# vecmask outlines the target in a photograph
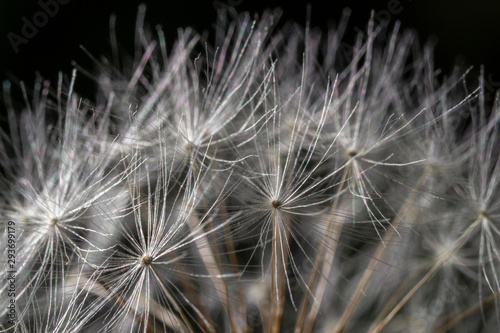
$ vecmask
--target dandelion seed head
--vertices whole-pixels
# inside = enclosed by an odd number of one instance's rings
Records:
[[[187,139],[182,143],[182,148],[186,151],[190,152],[191,151],[196,147],[194,143],[191,140]]]
[[[275,209],[279,209],[282,205],[282,202],[278,200],[272,200],[271,202],[271,206]]]
[[[150,255],[144,255],[140,260],[141,266],[148,266],[153,263],[153,257]]]
[[[144,24],[145,6],[139,7],[133,61],[121,61],[112,21],[113,60],[94,60],[99,66],[97,103],[81,101],[74,89],[76,70],[67,93],[61,77],[56,94],[51,93],[48,82],[38,78],[31,98],[23,85],[26,106],[17,122],[8,84],[4,85],[12,134],[0,133],[0,188],[4,187],[0,215],[16,222],[19,268],[19,330],[29,332],[86,332],[100,326],[100,332],[225,331],[252,331],[253,327],[244,327],[251,313],[259,325],[271,321],[271,331],[314,332],[322,326],[331,331],[366,331],[372,320],[387,313],[415,285],[422,289],[401,309],[387,329],[396,331],[416,318],[420,331],[434,331],[445,313],[427,313],[423,321],[407,314],[426,305],[446,284],[442,277],[458,278],[478,287],[459,298],[484,300],[483,289],[495,296],[500,288],[500,264],[498,118],[494,111],[486,118],[480,87],[469,94],[456,87],[465,80],[457,75],[438,83],[428,49],[421,53],[413,35],[399,32],[399,23],[391,30],[378,26],[374,17],[359,35],[347,60],[341,42],[346,22],[324,34],[291,23],[282,29],[275,26],[278,12],[266,11],[259,17],[225,8],[219,12],[214,46],[205,35],[185,28],[168,51],[163,32],[158,28],[157,40]],[[454,111],[479,101],[479,111],[471,109],[473,126],[465,139],[460,137]],[[457,316],[475,306],[473,302],[460,304],[447,313]],[[351,307],[355,317],[341,330],[337,327]],[[57,124],[48,124],[47,113],[57,108]],[[434,275],[440,278],[418,285],[419,275],[429,279]],[[476,325],[479,315],[460,319]],[[493,301],[498,322],[500,301]],[[354,291],[351,281],[361,281]],[[380,269],[385,262],[391,271]]]
[[[358,153],[356,150],[348,150],[347,153],[348,157],[351,159],[355,158]]]

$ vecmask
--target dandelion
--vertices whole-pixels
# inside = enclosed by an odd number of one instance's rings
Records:
[[[208,234],[216,232],[223,224],[207,231],[203,230],[209,222],[214,205],[198,217],[197,208],[199,203],[198,190],[188,176],[183,183],[178,184],[172,174],[172,166],[163,155],[157,179],[151,179],[147,170],[145,176],[140,168],[129,177],[129,181],[131,206],[116,214],[116,231],[112,236],[117,245],[106,258],[101,281],[106,295],[103,300],[108,304],[103,331],[114,329],[136,331],[165,330],[169,328],[181,331],[191,331],[195,329],[214,331],[214,327],[204,311],[203,300],[197,295],[193,300],[186,296],[206,287],[194,281],[199,278],[216,278],[221,279],[225,276],[210,276],[209,272],[203,272],[203,253],[199,240],[204,240]],[[139,185],[142,177],[146,177],[147,191],[144,199]],[[198,175],[198,182],[202,182],[210,175],[205,171]],[[206,248],[211,246],[207,243],[202,243]]]
[[[401,300],[381,322],[373,325],[373,331],[378,332],[388,323],[399,309],[444,265],[455,259],[457,251],[463,247],[479,230],[479,245],[468,245],[478,247],[478,280],[481,289],[483,277],[485,279],[487,287],[493,292],[499,289],[495,263],[498,259],[497,253],[496,236],[498,232],[494,224],[496,204],[492,196],[496,191],[498,186],[497,181],[498,164],[497,157],[492,154],[497,138],[498,121],[496,114],[498,98],[491,114],[490,121],[486,116],[484,106],[484,97],[481,84],[480,89],[478,114],[473,116],[477,122],[473,133],[474,137],[472,145],[475,149],[476,155],[472,155],[469,161],[469,184],[468,202],[473,207],[468,208],[473,212],[473,218],[467,219],[467,213],[460,216],[468,222],[462,229],[461,235],[447,245],[444,251],[440,251],[435,263],[427,272]],[[480,167],[476,164],[480,162]]]
[[[279,10],[267,11],[255,17],[228,7],[220,8],[214,37],[187,28],[179,30],[177,41],[168,46],[161,26],[151,31],[145,23],[145,6],[139,6],[133,55],[126,57],[118,47],[117,18],[110,18],[111,58],[98,58],[84,48],[97,67],[96,72],[77,65],[69,81],[61,73],[55,89],[38,77],[32,93],[21,83],[24,105],[20,110],[11,98],[10,83],[3,83],[10,133],[0,132],[0,213],[2,226],[16,225],[15,296],[6,285],[0,286],[0,304],[16,303],[16,320],[9,323],[5,305],[0,310],[2,332],[348,332],[424,332],[499,331],[500,266],[498,95],[491,109],[486,102],[482,72],[478,88],[469,86],[469,71],[455,70],[444,79],[434,67],[431,48],[417,46],[414,34],[401,31],[397,22],[391,30],[377,25],[372,15],[365,33],[356,37],[351,58],[345,58],[340,45],[347,25],[347,10],[337,28],[330,28],[326,37],[313,28],[293,24],[277,25]],[[97,82],[96,100],[81,99],[75,87],[77,74]],[[8,248],[4,248],[0,269],[2,277],[11,271]],[[7,228],[0,233],[1,240],[9,237]]]
[[[8,104],[9,117],[11,121],[11,138],[2,142],[1,151],[6,158],[2,160],[2,188],[11,190],[8,195],[4,194],[3,221],[14,221],[18,235],[17,241],[16,258],[18,278],[16,296],[18,304],[24,304],[19,313],[20,320],[32,310],[34,316],[43,316],[35,307],[38,292],[46,291],[49,302],[46,315],[51,316],[52,310],[60,314],[61,308],[58,289],[65,288],[67,276],[72,269],[80,270],[73,265],[79,262],[84,264],[89,251],[102,251],[92,243],[92,234],[96,232],[95,227],[107,212],[103,211],[90,215],[88,207],[106,198],[105,194],[118,189],[129,170],[118,171],[110,162],[105,151],[99,151],[99,138],[103,133],[104,118],[97,128],[91,119],[87,120],[87,110],[80,108],[72,90],[75,77],[73,76],[66,103],[62,101],[62,76],[60,76],[56,104],[49,99],[49,83],[40,79],[36,83],[32,104],[26,99],[26,109],[22,112],[20,125],[16,122],[13,106]],[[57,126],[48,126],[45,120],[53,107],[59,117]],[[4,84],[6,100],[9,100],[9,83]],[[5,264],[1,269],[5,276],[10,269]],[[7,293],[2,285],[2,298]],[[25,97],[27,90],[22,86]]]

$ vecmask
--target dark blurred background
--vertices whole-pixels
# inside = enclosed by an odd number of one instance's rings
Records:
[[[192,0],[170,1],[144,0],[147,6],[146,21],[153,26],[159,24],[163,25],[169,44],[175,40],[177,27],[192,26],[198,31],[210,31],[216,19],[216,7],[222,5],[232,5],[239,11],[261,12],[265,8],[281,7],[284,11],[281,22],[292,20],[304,25],[306,21],[307,3],[312,4],[311,25],[324,29],[341,18],[343,8],[350,7],[352,11],[345,42],[352,42],[355,28],[364,30],[372,9],[392,26],[397,20],[401,21],[403,29],[410,28],[416,30],[422,44],[429,40],[437,40],[435,51],[436,66],[443,69],[445,73],[450,71],[455,63],[460,63],[463,67],[474,66],[477,74],[481,64],[485,65],[487,87],[492,91],[500,88],[500,0],[471,1],[467,0],[394,0],[372,1],[369,5],[346,1],[264,1],[240,0],[196,1]],[[134,27],[139,1],[116,1],[59,0],[58,12],[44,22],[44,17],[38,14],[43,9],[40,0],[27,0],[17,1],[0,0],[0,81],[9,80],[15,85],[20,80],[32,86],[36,71],[55,84],[60,70],[70,75],[72,67],[71,61],[75,60],[83,66],[92,70],[93,64],[79,47],[81,43],[95,56],[110,55],[109,32],[109,18],[112,13],[117,15],[118,40],[132,52]],[[27,20],[32,23],[34,19],[40,20],[40,27],[28,38],[23,39],[23,26]],[[56,0],[41,0],[45,4]],[[470,80],[476,79],[472,74]]]

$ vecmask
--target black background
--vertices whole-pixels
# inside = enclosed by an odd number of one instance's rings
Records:
[[[42,9],[36,0],[9,1],[0,0],[0,81],[9,80],[16,86],[19,80],[25,81],[28,87],[32,85],[37,72],[55,84],[59,70],[69,75],[72,69],[71,60],[92,71],[94,65],[78,46],[83,45],[95,56],[110,55],[109,32],[109,18],[112,13],[117,15],[118,41],[132,52],[135,21],[139,1],[98,1],[70,0],[66,5],[60,5],[59,12],[53,17],[25,44],[19,45],[19,52],[15,52],[8,38],[9,33],[21,34],[23,16],[32,22],[33,15]],[[485,64],[486,80],[490,90],[500,89],[500,0],[469,1],[447,0],[440,1],[422,0],[399,0],[400,13],[389,16],[389,26],[400,20],[403,28],[416,30],[422,44],[431,39],[437,41],[435,52],[436,66],[443,69],[444,73],[450,72],[454,64],[459,63],[465,68],[473,65],[477,74],[481,64]],[[350,7],[352,11],[345,42],[352,42],[355,27],[364,30],[372,9],[376,12],[387,13],[392,0],[376,1],[363,3],[344,1],[300,1],[284,1],[218,0],[223,4],[233,4],[238,11],[260,12],[266,8],[282,7],[284,13],[280,22],[291,20],[305,26],[307,2],[312,4],[311,25],[325,30],[330,22],[336,22],[341,18],[343,8]],[[179,1],[142,0],[147,5],[146,20],[150,25],[162,24],[170,46],[177,34],[177,28],[190,26],[199,31],[211,31],[216,18],[216,6],[212,0],[204,1],[183,0]],[[468,78],[472,81],[477,80],[474,72]]]

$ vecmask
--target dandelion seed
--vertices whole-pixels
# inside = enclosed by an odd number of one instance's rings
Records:
[[[63,102],[59,99],[55,105],[49,98],[49,83],[37,80],[32,104],[26,99],[26,107],[21,116],[23,120],[18,126],[15,122],[14,110],[11,104],[7,105],[11,121],[12,141],[2,141],[0,149],[8,157],[8,151],[12,151],[14,155],[1,161],[2,175],[1,183],[4,189],[10,189],[10,193],[5,199],[2,213],[5,220],[15,221],[19,235],[17,239],[17,253],[18,273],[16,298],[21,307],[18,318],[20,322],[32,315],[36,317],[29,319],[36,321],[41,314],[37,311],[30,313],[34,301],[40,293],[49,299],[48,315],[52,317],[52,313],[62,315],[62,311],[59,307],[66,297],[57,292],[57,288],[65,284],[68,272],[77,261],[86,261],[88,251],[102,251],[92,243],[92,234],[96,232],[94,226],[106,214],[105,210],[94,216],[88,216],[89,207],[103,200],[106,193],[118,189],[129,170],[118,171],[106,156],[106,151],[99,151],[95,143],[103,136],[102,127],[95,127],[92,122],[87,120],[85,111],[78,106],[76,97],[71,91],[75,77],[73,76],[66,107],[62,108]],[[60,119],[58,128],[46,125],[47,114],[58,104],[56,111]],[[58,87],[58,98],[61,98],[62,75]],[[9,85],[5,84],[6,101],[9,100]],[[5,274],[9,269],[6,264],[2,269]],[[6,288],[4,284],[1,288],[3,294]]]

